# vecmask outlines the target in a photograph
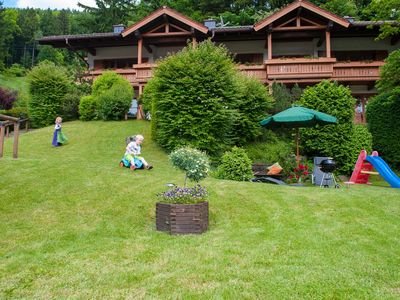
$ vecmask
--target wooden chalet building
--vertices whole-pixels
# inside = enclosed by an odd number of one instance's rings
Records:
[[[143,88],[152,75],[158,59],[182,49],[190,42],[194,45],[208,38],[218,44],[224,44],[235,57],[241,72],[257,78],[264,83],[280,82],[290,85],[297,83],[301,86],[312,85],[324,79],[335,80],[350,87],[354,96],[359,99],[357,121],[364,121],[365,104],[370,96],[376,94],[374,86],[379,77],[379,70],[388,54],[399,47],[399,37],[377,41],[375,40],[379,32],[379,26],[384,22],[356,21],[351,18],[342,18],[305,0],[297,0],[272,15],[253,25],[245,26],[216,27],[215,21],[208,20],[201,24],[168,7],[162,7],[140,21],[127,28],[122,25],[114,25],[114,32],[44,37],[38,41],[43,45],[51,45],[57,48],[66,48],[73,51],[80,50],[86,51],[90,76],[96,77],[106,70],[110,69],[120,74],[130,81],[137,95],[142,93]]]

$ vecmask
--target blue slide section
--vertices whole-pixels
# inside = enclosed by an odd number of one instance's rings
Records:
[[[377,156],[367,156],[366,160],[373,165],[373,166],[385,180],[389,183],[392,188],[400,188],[400,179],[391,169],[388,165],[381,157]]]

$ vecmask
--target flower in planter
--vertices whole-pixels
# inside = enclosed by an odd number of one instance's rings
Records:
[[[206,188],[199,185],[192,187],[176,187],[172,189],[157,195],[160,199],[160,202],[165,203],[188,204],[194,204],[202,202],[206,200],[208,194],[207,193]]]
[[[206,189],[198,184],[193,187],[186,187],[187,179],[197,182],[207,177],[209,170],[209,159],[205,153],[193,148],[188,147],[184,147],[173,151],[170,155],[170,159],[173,165],[185,172],[185,176],[184,187],[175,187],[165,192],[158,194],[161,202],[168,203],[191,204],[199,203],[205,201],[207,194]]]

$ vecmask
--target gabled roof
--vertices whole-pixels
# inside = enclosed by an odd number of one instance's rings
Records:
[[[205,34],[209,33],[208,32],[208,28],[202,24],[197,22],[178,12],[168,7],[164,6],[163,7],[155,11],[140,21],[134,24],[127,28],[122,32],[122,36],[125,37],[130,34],[138,30],[152,21],[164,15],[166,15],[183,23]]]
[[[332,13],[317,6],[305,0],[296,0],[279,11],[272,15],[262,20],[254,25],[254,31],[258,31],[266,27],[287,14],[301,7],[308,10],[313,12],[325,18],[346,28],[349,27],[350,23],[349,21]]]

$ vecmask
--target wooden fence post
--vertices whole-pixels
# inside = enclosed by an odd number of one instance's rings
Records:
[[[5,126],[2,125],[4,124],[0,124],[0,158],[3,157],[4,142],[5,132]]]
[[[13,148],[13,158],[18,158],[18,150],[19,132],[19,122],[14,122],[14,131]]]

